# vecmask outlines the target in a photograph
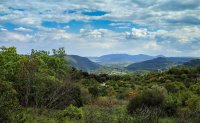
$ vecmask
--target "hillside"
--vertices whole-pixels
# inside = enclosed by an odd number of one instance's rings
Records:
[[[167,58],[163,57],[160,57],[150,60],[145,61],[131,64],[132,65],[127,66],[127,69],[132,71],[143,70],[156,70],[165,69],[175,65],[175,63],[174,63]]]
[[[69,55],[65,58],[70,62],[71,66],[72,66],[78,69],[85,71],[94,70],[100,67],[100,65],[89,60],[88,58],[75,55]]]
[[[185,66],[190,67],[194,67],[200,65],[200,59],[192,59],[194,60],[190,60],[190,61],[183,64]]]
[[[182,64],[190,61],[191,60],[195,59],[191,57],[168,57],[169,60],[177,64]]]
[[[143,54],[134,55],[122,54],[107,54],[109,55],[105,55],[98,57],[88,57],[91,61],[104,65],[117,65],[115,64],[122,66],[126,66],[130,64],[135,62],[139,62],[149,60],[157,57],[159,56],[151,56]]]

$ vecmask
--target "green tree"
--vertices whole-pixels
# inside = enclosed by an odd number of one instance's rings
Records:
[[[18,109],[19,108],[17,96],[17,92],[14,90],[11,82],[1,81],[0,82],[0,122],[3,123],[7,123],[14,122],[14,115],[13,117],[14,111],[15,113]]]

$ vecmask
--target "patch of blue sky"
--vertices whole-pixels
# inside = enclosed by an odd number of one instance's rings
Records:
[[[16,29],[16,28],[20,28],[21,27],[26,28],[31,30],[33,31],[29,33],[33,33],[38,31],[38,29],[37,28],[29,27],[21,25],[14,24],[9,22],[4,23],[0,24],[6,29],[9,31],[12,31]]]
[[[19,28],[20,26],[19,25],[8,22],[4,23],[1,25],[8,30],[14,30],[15,28]]]
[[[145,28],[145,27],[138,24],[137,24],[130,22],[119,21],[105,20],[95,20],[85,21],[75,20],[71,20],[71,21],[64,23],[57,22],[53,21],[44,21],[42,22],[42,26],[49,28],[62,28],[66,26],[68,26],[71,28],[67,31],[74,33],[79,33],[81,28],[86,28],[88,25],[94,28],[95,29],[106,29],[111,30],[117,32],[131,31],[129,30],[132,28]],[[125,28],[118,28],[118,26],[113,26],[110,24],[114,24],[112,23],[116,24],[121,23],[125,23],[126,25],[126,22],[129,26]]]
[[[62,28],[67,26],[71,27],[70,28],[69,32],[76,33],[78,33],[81,28],[83,28],[86,23],[82,21],[72,20],[71,21],[64,23],[57,22],[53,21],[43,21],[41,25],[48,28]]]
[[[65,9],[64,14],[70,14],[77,13],[79,11],[75,9],[73,10],[66,10]]]
[[[43,21],[42,24],[42,26],[50,28],[56,28],[63,27],[67,25],[66,23],[61,23],[53,21]]]
[[[121,32],[128,31],[132,28],[145,28],[145,26],[142,26],[138,24],[127,21],[119,21],[103,20],[92,20],[90,24],[95,27],[98,28],[103,28],[111,30],[117,32]],[[124,29],[122,25],[117,26],[117,24],[120,24],[123,23],[127,26],[124,26]],[[111,24],[116,24],[116,26],[112,26]]]
[[[25,11],[25,9],[20,8],[8,7],[8,9],[15,11]]]
[[[89,16],[102,16],[109,13],[109,12],[97,10],[93,10],[91,11],[85,11],[81,13],[81,14]]]
[[[9,14],[4,13],[0,13],[0,16],[5,16]]]

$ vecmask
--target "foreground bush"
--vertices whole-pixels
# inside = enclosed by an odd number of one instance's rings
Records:
[[[72,105],[69,106],[64,110],[63,115],[65,117],[69,117],[71,119],[81,119],[83,116],[82,109],[80,108],[78,108]]]
[[[84,108],[84,123],[138,123],[136,122],[137,120],[129,115],[128,115],[127,111],[125,107],[104,107],[92,106],[88,106]]]
[[[137,118],[137,122],[139,122],[143,123],[147,121],[149,122],[147,123],[153,123],[158,122],[160,117],[162,113],[162,108],[164,103],[165,95],[166,97],[166,92],[165,88],[160,87],[156,86],[155,86],[150,89],[144,91],[140,94],[136,96],[132,99],[128,105],[127,109],[129,114],[130,114]]]
[[[144,91],[140,94],[134,97],[130,102],[127,108],[129,113],[130,114],[134,114],[134,112],[138,109],[145,107],[161,107],[163,105],[166,94],[166,90],[164,88],[160,87],[152,87],[154,88],[150,89]]]

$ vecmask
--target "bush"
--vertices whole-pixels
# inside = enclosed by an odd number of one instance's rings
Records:
[[[112,110],[109,108],[102,108],[96,107],[92,106],[94,107],[87,107],[87,108],[84,113],[84,122],[87,123],[113,123],[111,114]]]
[[[100,97],[98,98],[93,101],[93,105],[101,106],[102,107],[112,107],[119,104],[119,100],[118,102],[115,98],[110,97],[112,98],[102,97]]]
[[[165,99],[164,108],[164,112],[167,114],[165,115],[172,116],[177,113],[178,106],[179,108],[182,104],[182,100],[180,96],[180,95],[169,93],[166,97]]]
[[[95,98],[97,98],[98,97],[100,92],[99,93],[99,88],[96,86],[88,88],[89,93]]]
[[[145,107],[158,107],[162,106],[166,95],[166,90],[164,88],[160,87],[152,87],[154,88],[150,89],[144,91],[140,94],[134,97],[129,103],[127,109],[128,107],[128,112],[131,114],[133,114],[137,109]]]
[[[148,89],[144,91],[140,94],[133,98],[129,103],[127,109],[129,114],[134,115],[132,116],[136,117],[138,123],[146,123],[148,120],[148,123],[154,123],[158,122],[160,117],[161,117],[162,113],[162,109],[164,105],[164,101],[166,94],[166,89],[162,87],[157,86],[153,86],[151,89]]]
[[[200,119],[200,111],[193,111],[186,107],[187,108],[181,108],[178,110],[178,114],[177,123],[199,123]]]
[[[88,106],[84,108],[84,123],[136,123],[134,118],[128,115],[127,112],[126,108],[122,107],[118,107],[114,108],[106,107],[90,106]]]
[[[184,84],[180,82],[169,82],[165,84],[165,88],[166,88],[168,92],[175,93],[179,92],[177,91],[185,90],[186,88]]]
[[[72,105],[69,106],[64,110],[63,115],[65,117],[69,117],[71,119],[77,119],[77,120],[82,118],[83,116],[82,109],[80,108],[78,108]]]
[[[195,96],[191,98],[186,101],[186,105],[190,110],[195,111],[200,111],[200,97],[196,96]]]

